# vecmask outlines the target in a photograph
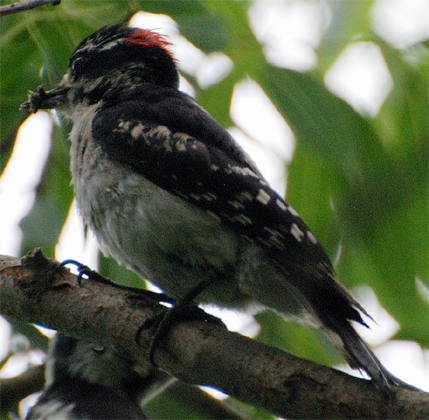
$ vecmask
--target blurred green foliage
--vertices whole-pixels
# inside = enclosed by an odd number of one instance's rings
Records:
[[[195,0],[169,1],[121,1],[64,0],[59,7],[46,7],[1,18],[0,34],[1,114],[0,173],[6,165],[17,129],[26,116],[18,110],[28,90],[34,90],[41,84],[50,89],[58,82],[76,45],[87,35],[102,26],[112,24],[138,10],[168,14],[176,21],[182,34],[206,53],[220,49],[234,62],[234,69],[219,83],[203,90],[191,76],[187,78],[196,89],[196,98],[222,125],[231,126],[229,108],[234,85],[248,77],[258,82],[293,130],[297,140],[294,157],[288,168],[287,199],[314,231],[333,258],[341,245],[341,253],[336,266],[339,280],[348,287],[365,284],[372,288],[382,304],[402,327],[395,337],[415,341],[427,347],[429,343],[427,323],[428,305],[417,292],[416,278],[428,284],[428,57],[427,44],[421,43],[402,51],[395,49],[371,32],[368,15],[373,2],[329,2],[334,17],[318,49],[318,66],[310,72],[304,74],[271,66],[264,58],[263,50],[250,29],[247,13],[250,2]],[[393,80],[393,88],[378,114],[373,118],[362,116],[326,89],[322,77],[344,48],[358,37],[379,45]],[[34,207],[22,224],[24,235],[22,253],[39,245],[50,256],[72,200],[68,162],[67,127],[55,130],[55,139]],[[258,321],[263,325],[260,340],[323,363],[332,364],[340,360],[317,331],[308,330],[294,324],[286,324],[273,314],[258,315]],[[136,277],[110,261],[102,260],[101,271],[111,277],[136,286]],[[161,403],[163,416],[167,416],[165,408],[171,406],[171,417],[175,418],[180,402]],[[190,410],[180,407],[180,418],[193,418]],[[255,417],[263,414],[249,411]]]

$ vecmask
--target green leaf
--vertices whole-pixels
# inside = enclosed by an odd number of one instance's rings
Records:
[[[317,153],[328,161],[333,162],[332,169],[339,169],[338,174],[342,176],[349,182],[355,182],[363,177],[368,168],[372,166],[373,162],[381,151],[381,143],[372,126],[346,103],[329,92],[320,81],[307,74],[266,66],[263,77],[258,81],[288,122],[297,138],[299,147],[305,147],[313,153]]]
[[[331,10],[331,21],[317,49],[319,59],[318,66],[318,70],[324,73],[333,63],[338,56],[347,46],[351,42],[356,41],[359,37],[367,34],[370,26],[370,13],[374,3],[374,0],[356,1],[349,1],[327,0]]]

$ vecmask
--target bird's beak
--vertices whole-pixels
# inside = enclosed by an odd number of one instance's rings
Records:
[[[28,100],[22,104],[21,103],[20,110],[27,110],[32,113],[36,112],[40,109],[51,109],[59,107],[67,102],[67,94],[71,87],[65,87],[60,85],[55,88],[46,92],[42,86],[38,86],[37,92],[29,92]]]

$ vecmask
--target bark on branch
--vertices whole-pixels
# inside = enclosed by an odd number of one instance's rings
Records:
[[[24,1],[22,0],[4,6],[0,6],[0,16],[3,16],[7,15],[21,12],[36,8],[41,6],[48,5],[52,5],[52,6],[60,4],[61,0],[28,0]]]
[[[398,387],[389,395],[378,389],[369,381],[358,379],[337,371],[291,355],[228,331],[221,324],[197,320],[175,323],[167,336],[155,350],[154,358],[159,367],[186,382],[201,385],[212,385],[241,400],[285,418],[340,419],[411,419],[426,418],[429,405],[429,394]],[[148,364],[148,345],[150,341],[150,331],[142,331],[140,346],[135,343],[135,333],[145,321],[165,310],[155,294],[133,291],[113,285],[84,279],[80,285],[76,277],[53,260],[46,259],[40,250],[35,250],[20,259],[0,255],[0,312],[17,320],[41,324],[86,341],[117,349],[143,366]]]

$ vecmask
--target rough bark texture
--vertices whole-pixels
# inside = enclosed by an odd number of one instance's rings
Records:
[[[427,418],[429,406],[429,395],[420,391],[399,387],[387,392],[378,389],[369,381],[358,379],[332,369],[298,358],[229,331],[220,323],[196,319],[175,323],[167,335],[156,348],[154,358],[159,367],[188,383],[214,386],[247,403],[257,406],[284,418],[341,419],[414,419]],[[80,282],[73,274],[53,260],[46,259],[38,249],[21,258],[0,257],[0,313],[18,320],[41,324],[87,341],[115,348],[145,367],[148,363],[148,346],[151,336],[150,331],[144,329],[140,337],[140,347],[135,342],[136,332],[145,321],[165,310],[156,295],[148,292],[136,291],[97,281],[84,279]]]

